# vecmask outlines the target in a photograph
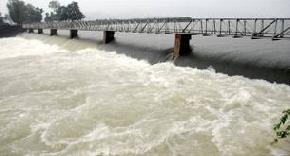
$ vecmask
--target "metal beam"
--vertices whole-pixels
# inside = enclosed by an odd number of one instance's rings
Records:
[[[47,29],[68,30],[75,29],[73,30],[92,31],[110,31],[132,33],[162,33],[166,34],[183,33],[197,34],[208,35],[216,34],[221,37],[227,35],[235,37],[250,36],[253,38],[276,37],[288,39],[290,36],[285,30],[289,31],[290,23],[290,18],[201,18],[179,17],[174,17],[170,18],[144,18],[122,19],[100,19],[92,21],[56,21],[44,23],[40,23],[24,24],[22,28],[29,29]]]

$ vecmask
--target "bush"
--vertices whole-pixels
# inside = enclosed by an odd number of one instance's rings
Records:
[[[290,134],[290,125],[289,121],[290,115],[290,109],[283,111],[282,117],[280,119],[279,123],[275,124],[273,130],[274,128],[274,130],[276,134],[276,139],[275,137],[274,142],[278,142],[279,139],[283,139],[288,137]]]

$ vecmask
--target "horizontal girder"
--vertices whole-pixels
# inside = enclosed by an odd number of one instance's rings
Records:
[[[145,18],[123,19],[102,19],[91,21],[57,21],[42,23],[24,24],[23,27],[27,29],[59,29],[68,30],[75,29],[73,30],[94,31],[109,31],[138,33],[173,34],[179,33],[200,34],[207,36],[212,35],[216,35],[220,37],[225,36],[241,37],[244,36],[251,36],[254,38],[261,38],[266,37],[279,38],[290,38],[289,30],[290,28],[290,18],[201,18],[179,17],[174,18]]]

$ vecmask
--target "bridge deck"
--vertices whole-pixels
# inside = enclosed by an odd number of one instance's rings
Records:
[[[219,37],[228,36],[239,37],[246,36],[250,36],[254,39],[259,38],[271,37],[273,39],[290,39],[290,18],[195,18],[181,17],[179,18],[158,18],[114,19],[107,19],[91,21],[63,21],[42,23],[24,24],[23,27],[27,29],[55,29],[70,30],[95,31],[111,31],[131,33],[173,34],[184,33],[196,35],[197,34],[201,34],[205,36],[213,35],[217,35]]]

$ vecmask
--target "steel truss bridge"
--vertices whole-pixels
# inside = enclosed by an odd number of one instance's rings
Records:
[[[66,21],[50,22],[42,23],[24,24],[22,28],[29,29],[51,29],[70,30],[93,31],[109,31],[129,33],[139,33],[162,34],[182,34],[201,35],[208,36],[215,35],[219,37],[230,36],[236,38],[238,37],[249,36],[253,39],[266,38],[272,38],[273,40],[284,39],[290,39],[290,18],[199,18],[179,17],[177,18],[146,18],[124,19],[106,19],[90,21]]]
[[[115,32],[134,33],[164,34],[175,34],[175,39],[172,58],[176,58],[183,55],[187,55],[191,53],[190,42],[192,35],[199,35],[210,36],[215,35],[219,37],[231,36],[235,38],[249,36],[253,39],[268,38],[272,38],[272,40],[290,39],[290,18],[197,18],[181,17],[179,18],[152,18],[120,19],[107,19],[91,21],[65,21],[41,23],[25,24],[24,23],[23,28],[28,29],[29,33],[33,33],[35,28],[38,30],[38,34],[42,34],[44,29],[50,29],[50,35],[57,35],[57,30],[70,30],[70,38],[74,38],[78,36],[78,31],[103,31],[103,43],[109,43],[115,39],[114,35]]]

